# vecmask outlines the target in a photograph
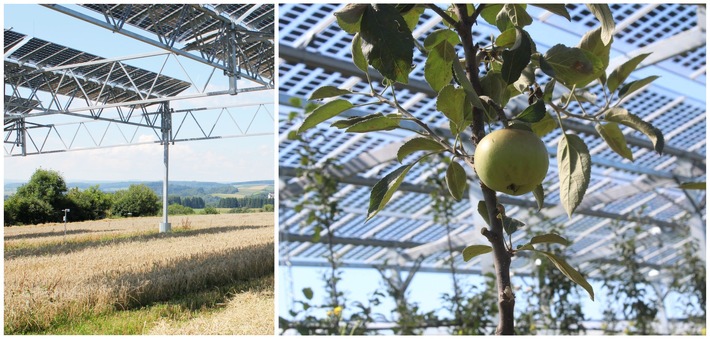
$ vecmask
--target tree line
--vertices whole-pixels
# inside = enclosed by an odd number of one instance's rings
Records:
[[[72,221],[94,220],[112,216],[143,216],[156,215],[162,206],[156,193],[145,185],[131,185],[127,190],[120,190],[113,193],[107,193],[100,190],[98,184],[83,190],[76,188],[68,190],[64,179],[58,172],[51,170],[38,169],[32,176],[29,182],[19,187],[15,194],[6,199],[4,205],[5,216],[4,221],[5,226],[24,224],[31,224],[61,221],[64,214],[64,209],[69,209],[68,219]]]
[[[46,170],[39,168],[32,176],[28,183],[19,187],[15,194],[6,198],[4,204],[4,225],[7,226],[61,221],[64,214],[63,209],[69,209],[68,220],[73,221],[95,220],[108,217],[145,216],[155,216],[161,211],[162,205],[160,197],[148,186],[144,184],[133,184],[127,189],[109,193],[101,191],[98,184],[82,190],[75,188],[68,189],[65,180],[57,171]],[[209,208],[202,197],[190,197],[168,196],[168,206],[176,205],[198,209]],[[236,207],[261,208],[270,203],[273,207],[273,199],[268,199],[264,196],[251,197],[238,199]]]
[[[268,196],[260,194],[241,198],[229,197],[220,199],[217,206],[219,208],[262,208],[267,204],[274,205],[274,198],[269,198]]]

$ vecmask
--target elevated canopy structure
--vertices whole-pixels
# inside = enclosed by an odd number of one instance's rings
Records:
[[[273,87],[274,53],[274,15],[273,4],[223,4],[207,5],[185,4],[85,4],[80,6],[100,14],[104,20],[84,14],[61,5],[45,5],[51,8],[75,17],[210,65],[223,70],[229,77],[244,78],[263,85]],[[127,29],[126,24],[138,29],[134,31]]]
[[[272,122],[274,118],[265,106],[274,102],[243,97],[249,93],[274,89],[274,12],[273,4],[193,4],[113,5],[105,4],[49,5],[43,6],[97,26],[128,37],[138,44],[147,44],[153,51],[136,55],[104,57],[6,28],[4,32],[4,88],[5,156],[23,156],[147,143],[138,137],[143,130],[157,138],[149,143],[160,143],[164,148],[165,179],[163,192],[164,204],[164,220],[160,231],[170,230],[167,218],[168,145],[177,141],[272,135],[271,131],[254,132],[252,125],[257,115],[267,115]],[[242,101],[226,100],[219,106],[207,106],[203,103],[191,105],[193,99],[237,95]],[[256,106],[253,116],[240,117],[246,112],[234,113],[233,107]],[[119,141],[110,145],[105,141],[110,133]],[[189,102],[176,109],[171,103],[179,100]],[[198,83],[190,72],[201,72]]]
[[[704,190],[681,190],[678,183],[692,181],[706,181],[706,81],[705,6],[678,4],[610,4],[616,23],[610,70],[636,55],[653,51],[641,69],[632,75],[633,80],[656,74],[662,78],[624,99],[623,106],[663,131],[666,143],[663,155],[658,155],[646,137],[628,128],[623,129],[634,158],[633,163],[617,155],[597,136],[593,125],[577,121],[565,123],[565,129],[579,135],[589,147],[593,161],[591,182],[582,204],[570,219],[560,205],[557,163],[554,157],[560,134],[559,129],[543,138],[552,158],[545,182],[545,207],[537,214],[532,194],[515,197],[499,194],[500,202],[507,206],[507,214],[529,224],[513,236],[513,245],[520,244],[533,233],[561,224],[564,236],[573,243],[564,250],[571,257],[570,264],[594,279],[599,277],[599,268],[622,271],[625,264],[613,259],[612,240],[617,233],[631,232],[636,225],[642,229],[637,238],[644,273],[682,264],[681,249],[695,238],[705,254],[706,195]],[[337,198],[343,211],[339,220],[331,226],[333,243],[342,266],[364,268],[385,265],[400,269],[412,268],[417,258],[423,257],[420,271],[449,272],[447,227],[434,221],[430,186],[424,181],[440,164],[419,164],[410,171],[386,208],[365,224],[371,187],[382,177],[401,165],[396,158],[397,148],[416,134],[400,130],[363,134],[348,134],[323,123],[307,134],[322,153],[319,159],[334,158],[343,168],[332,173],[341,180]],[[363,92],[370,91],[364,74],[352,64],[350,52],[351,36],[338,27],[333,14],[342,5],[322,4],[313,5],[285,4],[280,7],[280,92],[279,159],[281,187],[280,218],[281,266],[329,267],[327,237],[324,230],[318,242],[313,242],[314,225],[306,223],[308,210],[298,211],[293,207],[303,196],[303,181],[297,177],[302,143],[286,138],[299,125],[287,122],[288,113],[302,109],[291,105],[291,98],[307,99],[316,88],[327,85]],[[584,5],[567,5],[573,23],[540,8],[527,7],[535,21],[529,29],[541,54],[558,42],[574,47],[585,33],[600,24]],[[446,133],[447,118],[436,112],[435,94],[424,80],[424,56],[416,50],[409,84],[399,86],[397,98],[400,104],[422,120]],[[460,252],[467,245],[486,243],[479,230],[486,224],[478,215],[476,207],[483,194],[475,183],[464,198],[453,206],[453,223],[449,225],[454,247]],[[439,16],[426,9],[413,33],[420,43],[432,31],[445,28]],[[492,34],[498,34],[498,29],[481,20],[474,27],[474,44],[489,45]],[[455,265],[460,272],[479,273],[493,264],[481,262],[481,256],[465,263],[457,254]],[[393,112],[389,106],[381,105],[346,111],[351,116]],[[513,262],[513,271],[518,275],[527,275],[535,263],[518,256]],[[504,108],[509,117],[528,106],[527,98],[515,98]],[[370,74],[375,84],[382,78],[371,68]],[[368,98],[354,96],[352,103],[366,103]],[[538,83],[546,84],[546,76],[538,74]],[[600,99],[604,96],[597,87],[594,92]],[[468,170],[469,179],[475,179],[475,174]]]

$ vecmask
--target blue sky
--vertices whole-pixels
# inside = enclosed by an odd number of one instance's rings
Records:
[[[226,182],[273,179],[275,175],[274,146],[274,90],[227,95],[213,96],[207,98],[172,101],[171,108],[178,109],[248,105],[229,108],[230,116],[216,109],[195,113],[203,127],[209,130],[216,120],[215,134],[225,136],[241,135],[249,126],[248,134],[271,134],[261,136],[235,137],[217,140],[180,142],[170,146],[170,179]],[[92,180],[163,180],[163,146],[155,143],[146,143],[135,146],[117,147],[18,157],[6,157],[4,163],[4,181],[26,181],[38,167],[60,171],[68,181]],[[121,57],[160,51],[160,49],[38,5],[4,5],[4,28],[107,58]],[[165,61],[164,74],[187,81],[191,80],[201,88],[209,77],[212,69],[197,62],[182,58],[160,56],[129,61],[125,63],[157,72]],[[150,129],[137,130],[98,123],[86,123],[94,139],[104,138],[102,145],[124,145],[121,133],[138,142],[150,142],[158,139]],[[75,147],[90,147],[93,142],[82,126],[73,124],[60,127],[70,131],[80,130],[74,143]],[[226,78],[218,70],[208,84],[208,88],[218,90],[226,89]],[[184,137],[194,137],[200,132],[189,117],[180,133]],[[81,119],[53,115],[45,121],[57,124],[75,122]],[[63,132],[63,138],[71,137],[75,133]],[[59,141],[53,134],[47,143]],[[191,87],[184,94],[197,92]],[[242,83],[243,88],[255,85]],[[78,6],[65,5],[75,10]]]

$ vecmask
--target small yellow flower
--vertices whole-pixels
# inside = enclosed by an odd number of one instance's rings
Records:
[[[706,334],[706,329],[707,328],[703,327],[700,332],[701,332],[701,335],[705,336]]]
[[[338,306],[334,308],[333,313],[335,316],[339,317],[341,315],[343,307],[339,306]]]

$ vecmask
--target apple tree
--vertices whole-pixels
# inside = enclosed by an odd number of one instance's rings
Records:
[[[524,223],[506,216],[504,206],[498,202],[497,193],[516,195],[533,192],[540,209],[544,201],[542,182],[547,172],[549,156],[540,138],[558,127],[563,130],[557,146],[556,160],[559,172],[560,200],[570,218],[582,200],[590,181],[591,157],[587,146],[582,138],[565,130],[562,121],[566,119],[586,120],[594,125],[598,134],[618,156],[634,161],[619,125],[627,126],[648,136],[658,154],[663,151],[664,141],[661,131],[621,106],[625,97],[654,81],[656,75],[628,82],[628,77],[649,54],[636,56],[614,70],[607,71],[615,23],[607,4],[586,4],[601,26],[586,33],[576,46],[554,45],[545,52],[539,51],[527,28],[533,21],[524,4],[457,4],[446,7],[438,5],[349,4],[335,14],[340,28],[353,35],[351,48],[353,64],[364,73],[371,91],[362,93],[331,86],[317,88],[309,99],[326,101],[307,116],[299,129],[301,133],[350,109],[367,105],[389,105],[394,113],[379,113],[334,121],[331,126],[352,133],[365,133],[398,129],[410,130],[418,135],[403,144],[396,155],[399,161],[418,156],[386,175],[372,188],[367,221],[385,207],[410,170],[424,159],[436,154],[446,154],[451,160],[445,175],[448,190],[455,199],[461,199],[468,184],[464,165],[477,172],[484,200],[480,202],[478,210],[489,225],[481,232],[491,245],[471,245],[463,251],[464,261],[488,253],[493,254],[497,284],[499,316],[496,334],[514,334],[514,297],[510,276],[510,261],[519,251],[532,251],[548,260],[568,278],[585,289],[593,301],[595,291],[580,273],[555,254],[538,248],[539,244],[568,244],[567,240],[555,233],[534,236],[524,245],[514,248],[508,238]],[[415,49],[426,55],[424,78],[437,94],[435,108],[449,120],[449,134],[443,134],[401,106],[397,96],[397,86],[408,83]],[[432,11],[441,17],[447,27],[429,33],[422,43],[413,37],[420,15],[426,10]],[[488,46],[473,43],[472,27],[483,20],[501,31]],[[526,96],[529,106],[519,112],[505,113],[506,104],[515,96]],[[554,14],[572,20],[564,4],[534,4]],[[371,66],[385,78],[382,83],[373,82],[369,72]],[[476,149],[472,152],[464,148],[464,138],[470,138]],[[589,90],[601,86],[602,95],[598,100]],[[536,73],[548,76],[544,85],[537,82]],[[370,102],[354,103],[353,97],[368,97]],[[575,113],[573,106],[579,106],[582,113]]]

